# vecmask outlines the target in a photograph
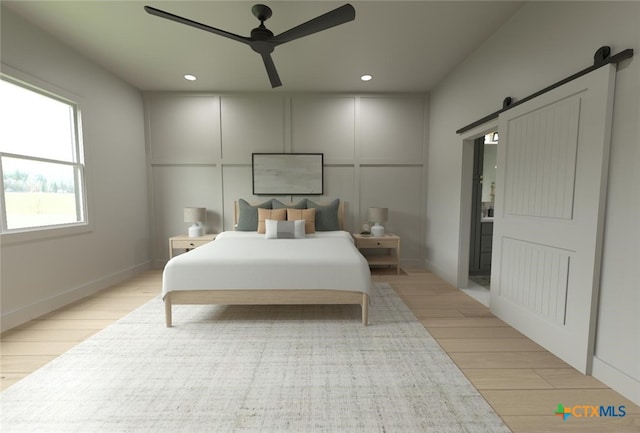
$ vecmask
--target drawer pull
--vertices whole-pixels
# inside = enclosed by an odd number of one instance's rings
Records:
[[[188,245],[193,246],[194,246],[194,243],[191,243]]]

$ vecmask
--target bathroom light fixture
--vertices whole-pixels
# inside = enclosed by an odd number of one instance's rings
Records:
[[[361,80],[366,82],[371,80],[372,78],[372,76],[368,74],[366,74],[361,76]]]
[[[485,138],[484,143],[487,144],[497,144],[499,139],[498,132],[492,132],[494,133],[489,133],[485,135]]]
[[[191,74],[185,74],[184,77],[186,80],[190,81],[194,81],[198,78],[197,77]]]

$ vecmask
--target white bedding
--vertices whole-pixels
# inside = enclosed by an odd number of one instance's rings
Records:
[[[268,289],[326,289],[352,291],[369,293],[371,282],[370,270],[366,260],[356,248],[350,234],[344,231],[318,232],[308,235],[303,239],[265,239],[265,235],[254,232],[227,231],[218,235],[214,241],[171,259],[166,265],[163,275],[163,296],[172,291],[191,290]]]

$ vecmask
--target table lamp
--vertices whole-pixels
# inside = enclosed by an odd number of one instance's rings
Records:
[[[184,222],[192,223],[188,230],[188,237],[198,237],[203,236],[203,229],[201,223],[206,220],[206,208],[190,207],[186,207],[184,210]]]
[[[388,208],[370,207],[368,210],[368,221],[375,223],[371,228],[371,234],[375,237],[380,237],[384,236],[384,228],[382,225],[382,223],[386,222],[388,217]]]

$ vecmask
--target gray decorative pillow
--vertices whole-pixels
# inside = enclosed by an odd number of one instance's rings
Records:
[[[297,239],[305,237],[305,220],[286,221],[266,219],[265,222],[265,239]]]
[[[253,206],[243,199],[239,199],[238,203],[239,207],[239,214],[236,229],[238,231],[257,231],[258,227],[258,208],[272,209],[272,199],[256,206]]]
[[[340,200],[336,199],[328,205],[324,206],[317,204],[312,201],[307,199],[307,209],[316,208],[315,219],[315,227],[316,231],[330,231],[341,230],[338,215],[338,209],[340,204]]]
[[[296,203],[290,206],[286,205],[278,200],[273,198],[272,203],[272,209],[281,209],[285,208],[298,209],[306,209],[307,207],[307,203],[306,199],[303,199]]]

